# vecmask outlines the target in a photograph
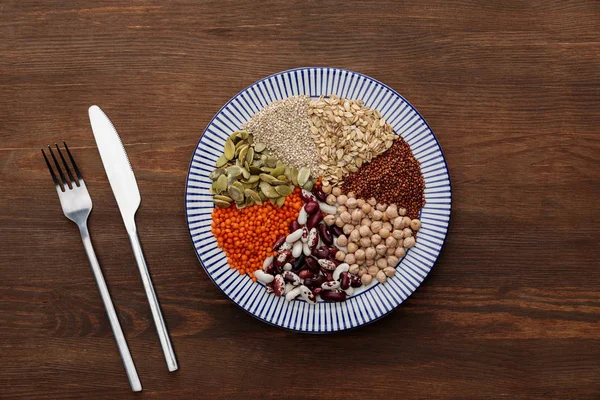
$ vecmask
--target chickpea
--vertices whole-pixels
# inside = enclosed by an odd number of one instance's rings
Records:
[[[365,218],[361,221],[361,225],[371,227],[372,223],[371,219]]]
[[[385,254],[387,250],[387,248],[384,244],[381,244],[377,245],[375,249],[376,249],[376,253],[381,256]]]
[[[356,196],[355,193],[351,191],[347,193],[348,198],[354,198],[355,200]]]
[[[398,215],[398,210],[397,205],[393,204],[391,204],[386,210],[386,212],[391,220],[397,217]]]
[[[373,212],[372,210],[372,218],[374,221],[378,221],[382,219],[383,215],[383,213],[382,212],[378,210],[374,210]]]
[[[353,253],[358,249],[358,245],[356,243],[350,242],[347,245],[347,252],[349,253]]]
[[[359,248],[356,251],[354,254],[355,257],[358,262],[362,262],[365,261],[366,255],[364,250]]]
[[[362,226],[359,228],[359,232],[362,237],[368,236],[372,235],[371,229],[367,226]]]
[[[376,254],[376,252],[374,248],[372,247],[367,247],[365,250],[365,258],[368,260],[372,260],[375,258]]]
[[[356,208],[357,202],[357,201],[355,198],[351,197],[349,197],[345,204],[348,209],[351,209]]]
[[[372,223],[370,228],[373,233],[378,233],[382,228],[383,225],[381,221],[375,221],[373,222]]]
[[[411,236],[404,239],[403,246],[408,249],[408,248],[412,248],[415,244],[416,243],[414,237]]]
[[[332,190],[332,194],[337,197],[338,195],[339,197],[342,193],[342,192],[340,187],[334,187]]]
[[[408,216],[404,216],[403,218],[403,222],[405,226],[405,227],[409,227],[411,222],[411,220]]]
[[[365,214],[365,215],[370,213],[371,211],[371,205],[367,203],[364,203],[361,207],[362,212]]]
[[[405,251],[404,247],[397,247],[395,250],[394,255],[399,258],[399,259],[404,257],[406,253],[406,249]]]
[[[326,225],[331,226],[335,223],[336,219],[336,216],[334,215],[329,214],[324,217],[324,221]]]
[[[343,220],[339,217],[337,217],[335,223],[338,227],[342,228],[345,224]]]
[[[404,224],[403,219],[402,217],[398,217],[393,220],[393,228],[396,230],[400,230],[404,228],[405,227]]]
[[[355,228],[354,225],[350,224],[347,224],[342,227],[344,228],[342,228],[345,235],[349,235],[354,229]]]
[[[377,260],[376,264],[377,268],[382,269],[388,266],[387,260],[385,258],[381,258]]]
[[[416,232],[417,231],[421,228],[421,221],[417,219],[413,219],[410,224],[411,229]]]
[[[378,273],[379,269],[376,265],[372,265],[374,266],[370,266],[367,271],[369,275],[374,276]]]
[[[375,206],[377,203],[376,199],[372,197],[373,198],[368,199],[367,202],[369,204],[372,206]]]
[[[404,228],[402,232],[403,232],[403,235],[405,238],[413,236],[413,233],[411,229],[409,228]]]
[[[393,247],[388,247],[386,253],[386,255],[393,255],[395,252],[395,248]]]
[[[363,218],[363,214],[361,210],[360,209],[356,209],[351,213],[352,222],[356,224],[360,223],[360,222]]]
[[[339,218],[346,224],[350,223],[351,219],[351,215],[349,212],[345,211],[340,214]]]
[[[348,243],[348,240],[346,236],[344,235],[340,235],[337,239],[337,243],[336,241],[337,246],[342,247],[346,247]]]
[[[366,202],[364,199],[357,199],[357,207],[359,207],[359,208],[363,206]]]
[[[403,231],[401,230],[394,230],[392,233],[392,237],[393,237],[397,240],[399,240],[403,238]]]
[[[387,229],[383,228],[379,231],[379,236],[380,234],[381,238],[386,239],[390,236],[390,231]]]
[[[361,276],[361,281],[364,286],[367,286],[371,284],[373,279],[371,275],[367,273],[366,273]]]
[[[331,194],[332,190],[332,186],[325,182],[323,182],[322,189],[322,191],[326,194]]]
[[[376,274],[376,279],[381,283],[385,283],[387,279],[387,277],[385,273],[381,270]]]
[[[343,251],[339,250],[338,250],[335,255],[335,259],[339,261],[344,261],[346,255]]]
[[[347,211],[347,207],[342,205],[343,206],[338,206],[337,208],[337,212],[338,214],[342,214],[342,213]]]
[[[335,205],[336,203],[336,196],[332,195],[334,194],[329,194],[326,199],[326,203],[330,205]]]
[[[387,257],[387,265],[390,267],[394,267],[398,264],[399,260],[398,258],[392,255],[391,255]]]
[[[406,210],[405,208],[399,208],[398,211],[399,216],[405,216],[407,211]]]
[[[357,264],[353,264],[349,266],[349,268],[348,272],[351,274],[357,275],[359,271],[359,265]]]
[[[365,265],[368,267],[374,266],[375,264],[375,260],[373,259],[369,260],[367,260],[365,261]]]
[[[364,248],[366,248],[370,246],[371,245],[371,241],[370,237],[366,236],[368,237],[362,237],[359,242],[360,246]]]
[[[395,275],[396,271],[394,267],[387,267],[383,269],[383,271],[387,277],[393,277]]]
[[[382,214],[382,221],[387,222],[390,220],[390,219],[386,212],[384,211]]]
[[[382,227],[382,228],[386,229],[391,232],[393,229],[393,227],[391,223],[389,222],[383,222]]]
[[[367,268],[364,266],[360,266],[357,274],[360,278],[361,277],[366,274],[368,275],[367,272]]]
[[[387,247],[391,247],[393,248],[397,247],[398,243],[398,242],[395,238],[390,236],[386,239],[386,243],[385,241]]]
[[[371,243],[376,246],[381,243],[382,239],[382,238],[379,234],[375,234],[371,236]]]
[[[347,254],[344,260],[345,263],[352,264],[356,263],[356,258],[354,254]]]
[[[350,233],[349,238],[350,241],[355,243],[359,241],[361,236],[358,229],[355,229]]]
[[[337,197],[337,203],[341,205],[345,205],[345,204],[348,199],[348,197],[347,196],[342,194]]]
[[[382,212],[382,213],[387,209],[387,205],[384,203],[379,203],[375,205],[377,210]]]

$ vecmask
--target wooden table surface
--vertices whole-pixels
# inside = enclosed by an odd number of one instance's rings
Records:
[[[599,399],[600,391],[600,253],[596,234],[600,221],[600,3],[596,1],[306,2],[138,1],[134,2],[3,0],[0,7],[0,399],[82,398],[227,399]],[[218,109],[241,89],[267,75],[290,68],[316,65],[341,67],[367,74],[398,90],[419,109],[434,130],[445,152],[453,185],[452,221],[444,250],[428,279],[402,306],[381,321],[349,332],[320,336],[291,333],[264,324],[237,308],[207,278],[193,252],[184,217],[184,186],[189,160],[201,132]],[[86,111],[91,104],[99,104],[117,125],[135,172],[143,200],[138,216],[140,236],[181,366],[177,373],[167,372],[128,239],[91,132]],[[75,226],[63,216],[39,148],[63,139],[69,142],[87,182],[95,206],[89,221],[92,237],[144,387],[142,394],[131,394],[107,319]]]

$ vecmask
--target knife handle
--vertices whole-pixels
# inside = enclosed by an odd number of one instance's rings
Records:
[[[156,328],[167,365],[170,372],[177,370],[178,366],[167,328],[160,307],[145,260],[135,225],[133,225],[133,229],[129,229],[129,236],[146,294],[155,324]]]

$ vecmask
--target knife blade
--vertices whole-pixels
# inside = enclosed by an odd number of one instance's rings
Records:
[[[141,202],[141,198],[138,186],[129,160],[121,140],[111,121],[99,107],[94,105],[89,108],[89,116],[92,129],[109,182],[115,197],[130,240],[153,317],[164,355],[169,371],[174,371],[178,369],[177,362],[168,332],[144,257],[135,222],[135,214]]]

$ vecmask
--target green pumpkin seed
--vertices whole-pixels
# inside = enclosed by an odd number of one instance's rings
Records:
[[[275,189],[281,196],[287,196],[291,194],[293,190],[290,186],[284,185],[279,185],[281,186],[276,186]]]
[[[283,185],[287,184],[287,181],[283,181],[276,179],[274,180],[269,184],[274,185]]]
[[[214,204],[222,208],[228,208],[231,204],[230,202],[224,201],[217,199],[213,199]]]
[[[255,151],[259,153],[265,150],[266,146],[264,143],[256,142],[255,144],[254,142],[254,147]]]
[[[267,200],[268,199],[265,194],[261,191],[259,192],[259,196],[263,202]]]
[[[218,177],[222,175],[226,172],[225,169],[221,168],[215,168],[217,169],[213,170],[209,176],[210,179],[214,181],[214,180],[218,179]]]
[[[241,191],[242,191],[242,193],[245,188],[242,182],[238,181],[234,181],[231,186],[235,187]]]
[[[246,140],[251,146],[254,142],[254,140],[253,135],[249,135],[247,139]]]
[[[219,194],[222,192],[227,189],[228,183],[226,175],[222,175],[213,183],[212,187],[214,191],[214,193]]]
[[[242,175],[244,179],[249,179],[251,175],[249,171],[245,168],[242,168],[241,173],[242,171]]]
[[[276,202],[277,206],[281,207],[283,206],[285,201],[285,197],[282,197],[278,198]]]
[[[276,205],[277,199],[273,198],[269,198],[269,202],[270,201],[272,205]]]
[[[263,193],[269,198],[275,198],[279,197],[279,195],[275,189],[265,181],[262,181],[259,185],[260,188]]]
[[[231,176],[236,177],[236,178],[242,174],[242,168],[236,165],[235,165],[227,168],[227,175]]]
[[[241,130],[242,131],[238,131],[239,136],[243,139],[245,140],[247,139],[249,135],[247,131]]]
[[[214,195],[213,198],[215,200],[225,201],[228,202],[232,202],[232,200],[229,196],[223,195]]]
[[[228,193],[231,198],[236,202],[242,202],[244,199],[244,195],[242,191],[243,190],[241,190],[235,186],[230,186],[228,190]]]
[[[288,182],[288,180],[287,176],[283,175],[281,175],[277,177],[277,179],[284,182]]]
[[[274,176],[262,173],[259,176],[261,180],[266,182],[270,184],[278,180],[274,177]]]
[[[314,185],[314,182],[310,180],[308,181],[307,181],[305,185],[303,187],[305,190],[310,191],[311,191]]]
[[[238,209],[242,209],[246,207],[246,204],[244,203],[236,203],[236,208]]]
[[[269,173],[274,177],[278,177],[277,176],[284,174],[285,170],[285,166],[278,166]]]
[[[253,175],[258,175],[262,173],[262,171],[258,166],[252,165],[249,168],[249,172]]]
[[[277,164],[277,162],[276,158],[272,156],[268,156],[266,160],[266,163],[268,167],[272,168],[276,168]]]
[[[232,140],[228,138],[225,143],[224,149],[224,153],[225,157],[229,160],[233,160],[235,153],[235,145]]]
[[[247,152],[250,147],[246,144],[244,144],[244,145],[240,147],[237,157],[242,161],[245,161]]]
[[[302,186],[303,188],[309,179],[310,175],[310,169],[306,167],[302,167],[299,171],[298,176],[298,185]]]
[[[244,192],[245,196],[248,198],[252,198],[255,203],[260,205],[261,203],[262,205],[262,201],[259,195],[256,191],[250,189],[246,189]]]
[[[255,152],[254,148],[250,147],[247,152],[246,157],[246,159],[245,157],[247,163],[251,163],[253,161]],[[240,158],[242,158],[241,156]]]
[[[293,184],[297,186],[298,184],[298,169],[295,167],[291,167],[290,170],[290,180]]]
[[[228,160],[224,154],[217,159],[216,163],[216,167],[221,167],[225,165],[228,161]]]
[[[251,184],[259,181],[260,179],[261,178],[257,175],[251,175],[250,177],[246,179],[245,183],[249,183]]]

